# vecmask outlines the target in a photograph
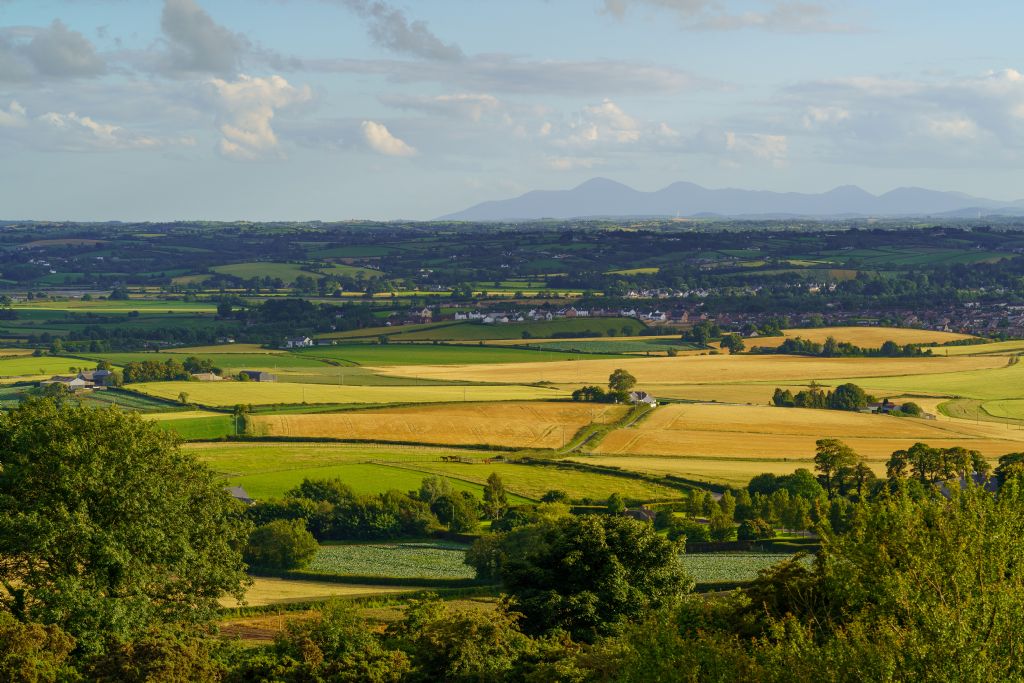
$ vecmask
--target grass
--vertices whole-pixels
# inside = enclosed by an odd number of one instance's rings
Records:
[[[170,413],[171,417],[151,416],[163,427],[178,434],[183,440],[214,439],[234,434],[235,428],[234,418],[229,415],[213,414],[202,411],[188,411],[197,413],[189,417],[179,417],[180,414]]]
[[[48,376],[58,374],[75,374],[69,369],[82,367],[92,369],[96,365],[80,359],[58,356],[43,356],[39,357],[29,356],[20,356],[0,359],[0,377],[23,377]]]
[[[972,369],[964,367],[958,371],[924,374],[912,374],[890,377],[851,377],[847,379],[832,379],[829,384],[851,381],[878,393],[890,392],[922,394],[955,398],[961,397],[982,400],[996,400],[1024,398],[1024,363],[1008,365],[1006,357],[986,355],[982,356],[961,356],[939,359],[942,364],[973,360],[990,362],[990,367]]]
[[[322,358],[369,366],[387,366],[508,363],[547,361],[566,361],[572,358],[571,354],[555,351],[534,351],[514,348],[449,344],[349,344],[327,347],[317,347],[297,352],[299,356]]]
[[[607,424],[619,419],[628,409],[624,406],[553,402],[452,404],[320,414],[278,415],[260,415],[253,418],[255,434],[291,437],[322,437],[464,445],[488,445],[523,448],[559,448],[579,430],[590,423]]]
[[[483,451],[456,450],[422,447],[302,443],[212,443],[187,445],[187,449],[223,476],[228,484],[242,486],[256,499],[265,499],[280,496],[306,479],[324,479],[339,478],[359,493],[375,494],[394,489],[405,491],[418,489],[423,478],[432,475],[394,466],[394,464],[428,464],[438,461],[442,455],[456,455],[460,457],[481,459],[494,455]],[[483,487],[475,483],[452,479],[451,484],[457,491],[469,491],[481,497]],[[529,502],[526,497],[512,495],[511,499],[515,504]]]
[[[641,480],[607,474],[600,474],[550,466],[494,463],[486,464],[443,463],[435,462],[405,463],[402,467],[411,467],[420,472],[441,475],[482,484],[491,473],[497,473],[502,479],[507,489],[536,500],[548,491],[555,489],[565,490],[572,499],[604,500],[613,493],[618,493],[627,498],[643,501],[677,498],[681,495],[678,490]]]
[[[689,351],[698,350],[696,346],[677,339],[659,339],[642,340],[618,340],[614,339],[600,340],[575,340],[544,342],[537,344],[536,348],[544,350],[587,353],[621,354],[628,353],[664,353],[671,349],[678,351]]]
[[[348,544],[322,545],[314,561],[305,570],[312,573],[350,575],[369,577],[449,579],[474,578],[475,571],[464,563],[467,545],[435,542],[403,542],[398,543]]]
[[[515,385],[498,386],[442,385],[412,386],[361,386],[272,382],[239,382],[235,381],[205,382],[172,381],[132,384],[132,389],[141,393],[167,399],[176,400],[181,392],[187,393],[190,402],[203,406],[228,407],[240,404],[264,405],[279,404],[353,403],[361,404],[423,403],[461,401],[504,401],[564,398],[568,392],[546,388]]]
[[[279,278],[287,284],[291,284],[300,276],[319,278],[323,276],[305,270],[298,264],[274,262],[246,262],[212,267],[210,271],[245,279],[256,277],[261,277]]]
[[[683,555],[681,561],[685,568],[698,584],[746,582],[754,580],[760,571],[792,557],[790,554],[776,553],[739,552],[735,553],[710,553]]]
[[[791,474],[797,468],[806,468],[813,471],[812,453],[803,458],[795,457],[774,460],[761,458],[732,458],[617,456],[573,456],[572,461],[661,476],[670,475],[694,481],[712,484],[726,484],[734,486],[746,486],[750,479],[759,474],[770,473],[777,475]],[[869,463],[877,475],[884,475],[884,462]]]
[[[189,356],[194,355],[202,359],[212,361],[213,365],[228,371],[237,371],[243,369],[264,369],[272,371],[279,368],[326,368],[326,364],[312,357],[289,353],[223,353],[184,350],[171,353],[157,352],[115,352],[82,354],[82,357],[107,360],[113,364],[122,366],[129,362],[139,362],[150,361],[165,362],[170,359],[182,362]],[[80,365],[84,361],[78,361]]]

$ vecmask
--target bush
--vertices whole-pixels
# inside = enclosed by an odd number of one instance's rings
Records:
[[[253,566],[274,569],[301,569],[308,565],[315,557],[319,547],[313,535],[307,530],[305,520],[297,519],[290,520],[279,519],[259,527],[252,532],[244,555],[245,562]]]
[[[740,526],[737,533],[737,539],[743,541],[758,540],[774,538],[776,534],[774,528],[767,522],[759,518],[744,521]]]

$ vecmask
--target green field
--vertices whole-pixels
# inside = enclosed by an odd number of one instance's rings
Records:
[[[833,386],[846,382],[853,382],[869,390],[883,390],[905,394],[919,393],[928,395],[970,398],[982,400],[1009,399],[1024,398],[1024,364],[1017,363],[996,368],[967,371],[921,375],[908,375],[888,377],[867,377],[827,380],[826,384]]]
[[[76,374],[77,370],[72,371],[71,368],[82,368],[91,369],[95,367],[95,363],[79,359],[59,356],[43,356],[39,357],[29,356],[20,356],[0,359],[0,377],[15,377],[51,375],[64,374],[62,375]]]
[[[613,339],[605,340],[584,340],[544,342],[532,346],[536,348],[548,351],[615,354],[654,352],[663,353],[671,349],[678,351],[697,350],[697,346],[675,339],[627,340],[617,341]]]
[[[779,553],[761,553],[751,552],[733,553],[708,553],[683,555],[681,559],[683,566],[698,584],[726,583],[751,581],[757,577],[758,572],[793,556],[789,554]]]
[[[402,467],[414,467],[419,471],[441,475],[482,484],[492,472],[499,474],[508,489],[529,498],[538,499],[553,488],[563,490],[573,499],[581,500],[586,498],[602,501],[612,494],[619,493],[626,498],[641,501],[677,498],[682,494],[676,489],[641,480],[613,475],[600,474],[550,466],[493,463],[485,464],[443,463],[435,462],[402,463]]]
[[[434,542],[403,542],[399,543],[354,544],[338,544],[322,545],[314,561],[305,570],[309,572],[320,574],[335,574],[368,577],[452,579],[474,578],[475,571],[464,563],[467,546],[461,544]]]
[[[463,322],[393,335],[395,341],[434,340],[475,340],[498,339],[522,339],[525,331],[530,337],[540,339],[550,338],[557,334],[570,334],[579,336],[588,331],[604,335],[609,328],[614,329],[617,335],[623,335],[622,327],[631,327],[631,334],[637,334],[647,327],[638,320],[631,318],[567,318],[549,321],[499,324],[485,324],[474,322]]]
[[[267,277],[280,279],[287,284],[291,284],[300,276],[318,278],[322,276],[306,270],[299,264],[272,262],[246,262],[217,266],[210,268],[211,271],[222,274],[245,279]]]
[[[315,347],[298,351],[297,355],[309,358],[324,358],[361,365],[376,366],[410,365],[476,364],[572,360],[572,354],[555,351],[535,351],[504,347],[463,345],[457,344],[347,344],[337,346]]]
[[[156,420],[160,426],[175,433],[184,440],[213,439],[234,434],[235,428],[234,418],[229,415],[214,415],[210,416],[182,419]]]
[[[326,364],[311,356],[288,353],[211,353],[197,352],[193,353],[133,352],[106,352],[82,354],[84,358],[108,361],[115,365],[121,366],[129,362],[135,362],[176,360],[181,362],[191,355],[201,359],[212,361],[213,365],[228,371],[238,371],[244,369],[254,369],[269,370],[295,368],[328,368]],[[81,364],[86,361],[76,361]]]
[[[355,278],[360,275],[368,279],[386,277],[382,271],[370,268],[340,264],[330,266],[321,270],[324,274]]]

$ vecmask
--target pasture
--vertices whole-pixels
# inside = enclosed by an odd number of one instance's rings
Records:
[[[260,278],[267,277],[280,279],[287,284],[291,284],[300,276],[316,278],[322,277],[321,275],[305,270],[298,264],[274,262],[247,262],[216,266],[209,269],[213,272],[240,278],[247,279],[255,277]]]
[[[259,415],[252,418],[255,433],[260,435],[290,437],[319,437],[461,445],[486,445],[523,448],[560,448],[580,429],[589,424],[609,424],[624,416],[629,409],[625,406],[555,402],[513,403],[450,404],[317,414]]]
[[[240,404],[263,405],[298,404],[386,404],[473,401],[509,401],[566,398],[568,391],[548,388],[517,385],[435,385],[413,386],[362,386],[281,382],[240,382],[236,381],[202,382],[171,381],[132,384],[132,389],[144,394],[175,401],[181,392],[187,393],[189,402],[204,406],[229,407]]]
[[[804,457],[792,457],[779,459],[723,457],[715,458],[664,456],[586,456],[582,455],[574,456],[569,460],[581,463],[618,468],[627,471],[663,476],[670,475],[684,478],[692,481],[713,484],[726,484],[734,486],[745,486],[753,476],[767,472],[777,475],[791,474],[795,469],[802,468],[813,470],[814,465],[811,453]],[[877,475],[884,475],[884,462],[868,462]]]
[[[47,376],[59,374],[77,374],[77,368],[93,368],[96,364],[76,358],[57,356],[41,356],[22,355],[12,357],[0,358],[0,377],[24,377]]]
[[[374,366],[392,366],[507,363],[564,361],[573,359],[573,354],[557,351],[530,350],[514,348],[452,344],[367,344],[363,343],[310,348],[294,353],[299,357],[322,358],[359,365]]]
[[[391,336],[396,341],[450,340],[524,339],[524,332],[531,338],[550,338],[553,334],[569,335],[587,332],[594,332],[604,335],[611,329],[617,335],[635,334],[646,328],[645,324],[634,318],[562,318],[549,321],[496,324],[486,324],[470,321],[399,333]]]

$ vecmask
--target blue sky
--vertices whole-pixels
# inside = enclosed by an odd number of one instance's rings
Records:
[[[0,218],[93,220],[431,218],[488,199],[509,197],[531,189],[566,189],[596,175],[649,191],[682,179],[708,186],[815,192],[854,183],[876,193],[908,184],[1011,200],[1024,197],[1024,66],[1015,47],[1024,6],[1014,2],[771,0],[420,0],[0,0]]]

